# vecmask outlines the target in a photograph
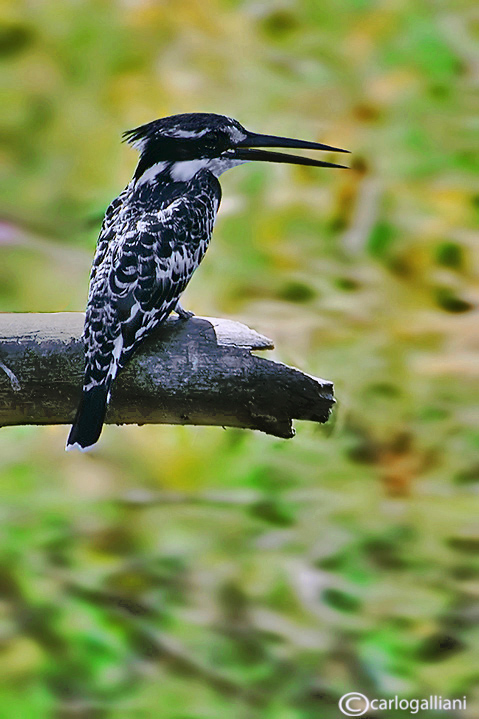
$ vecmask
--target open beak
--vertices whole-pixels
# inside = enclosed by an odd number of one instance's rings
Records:
[[[247,137],[239,143],[233,151],[235,159],[244,160],[252,160],[322,167],[347,169],[346,166],[322,161],[296,155],[292,155],[279,152],[272,152],[259,149],[254,149],[263,147],[308,149],[332,152],[339,152],[346,153],[350,151],[333,147],[328,145],[306,141],[254,133],[248,133]]]

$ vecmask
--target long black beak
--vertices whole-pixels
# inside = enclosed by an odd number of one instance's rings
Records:
[[[335,152],[347,153],[349,151],[323,144],[306,141],[254,133],[248,133],[247,137],[239,143],[233,151],[235,158],[243,160],[254,160],[322,167],[347,169],[346,166],[336,164],[312,159],[305,157],[277,152],[271,152],[253,148],[269,147],[307,149]]]

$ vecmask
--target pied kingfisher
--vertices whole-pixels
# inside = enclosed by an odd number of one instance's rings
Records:
[[[218,177],[229,168],[254,160],[322,167],[344,167],[331,163],[257,148],[296,148],[342,152],[346,151],[323,144],[254,133],[246,130],[237,120],[217,114],[193,113],[172,116],[156,120],[124,133],[124,139],[139,151],[140,158],[132,180],[107,209],[102,226],[92,267],[83,337],[85,346],[85,371],[82,397],[65,449],[88,450],[96,443],[102,430],[113,381],[145,337],[174,311],[184,320],[193,315],[180,306],[180,297],[207,250],[221,198],[221,190]]]

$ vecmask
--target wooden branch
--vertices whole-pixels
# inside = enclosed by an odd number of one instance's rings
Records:
[[[253,355],[252,350],[273,349],[272,341],[239,323],[223,319],[195,317],[186,321],[170,318],[148,338],[115,382],[106,423],[152,423],[217,425],[256,429],[278,437],[293,437],[292,419],[305,419],[322,423],[327,421],[334,401],[332,383],[313,377],[287,365]],[[84,318],[82,313],[55,313],[51,314],[0,314],[0,425],[41,424],[67,424],[72,422],[81,391],[84,357],[81,336]]]

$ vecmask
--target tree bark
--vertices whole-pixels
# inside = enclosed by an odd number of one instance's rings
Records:
[[[292,419],[303,419],[324,423],[328,419],[334,400],[332,383],[306,374],[285,364],[255,356],[251,351],[273,349],[272,341],[240,323],[223,319],[196,317],[187,320],[170,318],[148,337],[115,382],[106,422],[120,424],[168,423],[229,426],[256,429],[281,438],[294,436]],[[54,313],[50,314],[0,314],[0,425],[47,424],[68,424],[73,420],[81,392],[84,358],[81,336],[84,318],[82,313]]]

